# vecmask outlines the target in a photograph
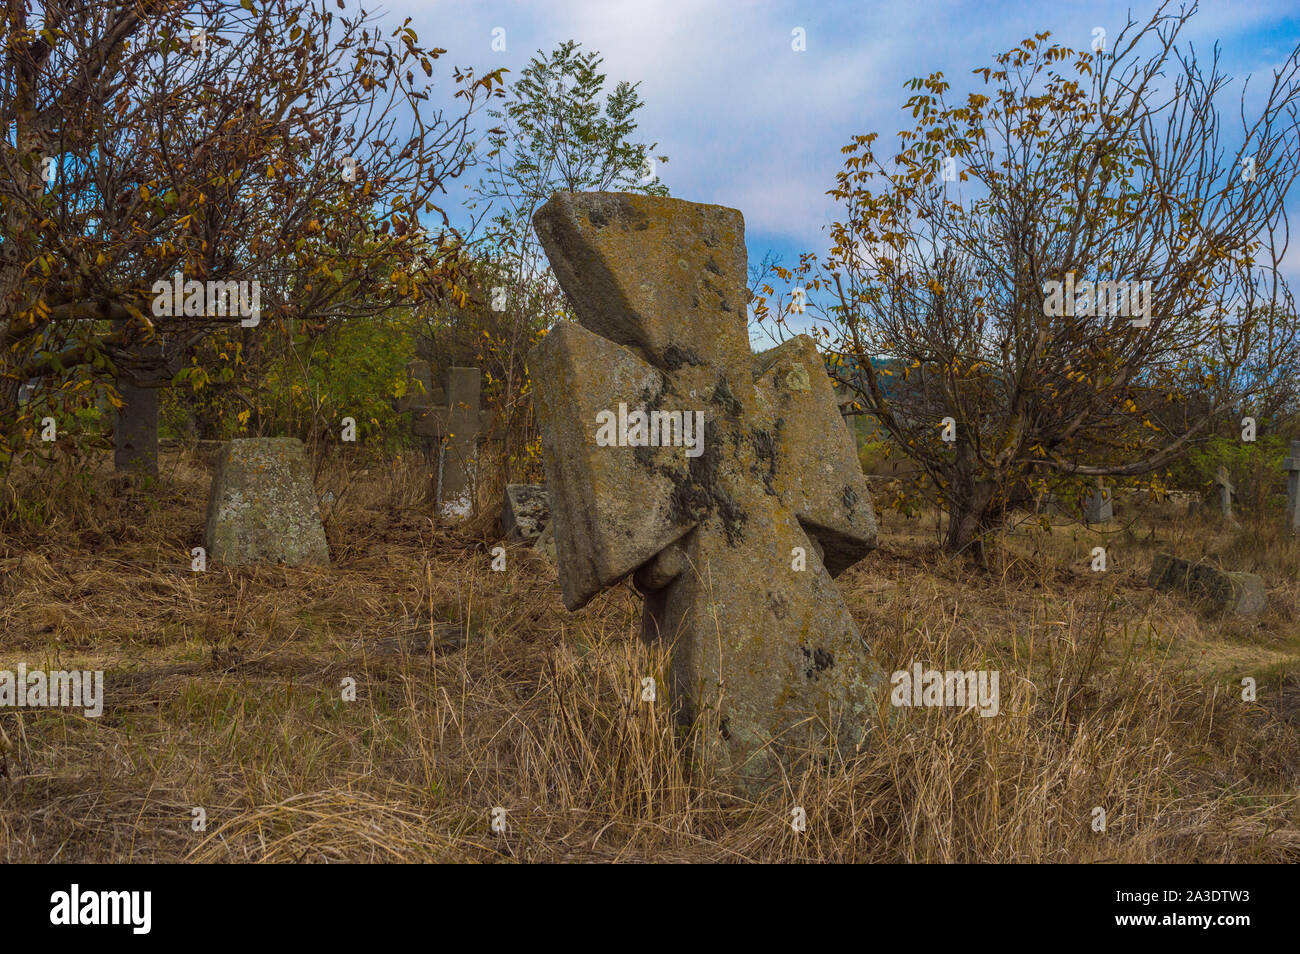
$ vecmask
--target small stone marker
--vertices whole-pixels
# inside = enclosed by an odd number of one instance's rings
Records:
[[[1258,575],[1246,572],[1226,571],[1207,564],[1191,562],[1161,553],[1154,558],[1147,585],[1160,589],[1177,589],[1186,591],[1209,602],[1216,609],[1230,611],[1239,615],[1256,615],[1266,607],[1266,593],[1262,579]]]
[[[544,486],[525,484],[510,484],[505,487],[502,520],[503,530],[507,538],[513,541],[532,541],[538,538],[550,519],[549,497]]]
[[[1085,522],[1089,524],[1109,522],[1113,517],[1113,503],[1111,491],[1103,486],[1099,479],[1096,487],[1085,500]]]
[[[279,562],[294,565],[306,563],[328,564],[329,554],[311,474],[302,442],[295,438],[260,438],[229,441],[219,452],[212,483],[204,542],[210,559],[230,565]]]
[[[482,433],[490,424],[491,412],[480,408],[481,374],[478,368],[451,367],[447,371],[445,388],[432,387],[432,373],[427,362],[414,360],[408,367],[409,380],[421,382],[422,388],[408,387],[407,396],[398,402],[399,410],[412,410],[415,415],[415,433],[438,442],[435,492],[439,511],[444,516],[461,517],[469,514],[473,506],[474,475],[478,444]],[[425,390],[425,396],[418,395],[417,390]]]
[[[533,544],[531,549],[553,564],[557,562],[553,524],[548,522]]]
[[[1215,484],[1218,490],[1220,515],[1230,520],[1233,516],[1232,507],[1232,500],[1236,489],[1231,482],[1226,467],[1220,466],[1217,471],[1215,479]]]
[[[683,722],[700,722],[707,743],[746,789],[771,779],[800,751],[853,753],[875,720],[884,678],[831,579],[875,547],[876,526],[868,488],[813,339],[801,335],[761,355],[751,353],[747,331],[746,253],[741,213],[731,209],[643,195],[560,192],[534,215],[534,226],[579,322],[560,321],[533,350],[528,359],[543,450],[561,588],[566,606],[573,611],[630,574],[644,597],[643,636],[665,639],[671,648],[671,695]]]
[[[1283,465],[1287,473],[1288,502],[1287,507],[1287,526],[1291,531],[1300,530],[1300,441],[1292,441],[1290,445],[1290,456],[1285,460]]]

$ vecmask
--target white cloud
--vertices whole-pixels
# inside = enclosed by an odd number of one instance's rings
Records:
[[[1038,31],[1052,30],[1054,41],[1086,50],[1094,26],[1103,26],[1113,40],[1127,18],[1130,0],[1015,7],[1004,2],[846,2],[821,4],[767,0],[579,0],[541,3],[466,0],[429,4],[414,0],[391,5],[395,17],[410,16],[423,41],[449,49],[442,63],[486,69],[504,65],[517,72],[537,49],[550,50],[561,40],[574,39],[603,55],[609,80],[641,81],[640,136],[671,158],[660,174],[676,197],[736,206],[744,213],[750,233],[783,238],[789,245],[819,250],[825,247],[824,225],[837,209],[826,194],[843,162],[839,149],[855,134],[878,131],[877,153],[885,155],[895,147],[897,129],[912,118],[901,110],[906,79],[941,69],[956,92],[976,86],[970,71]],[[1238,79],[1249,71],[1262,72],[1287,54],[1300,30],[1278,24],[1293,11],[1292,0],[1206,0],[1184,35],[1204,57],[1216,39],[1224,41],[1224,69]],[[790,41],[793,27],[806,29],[807,52],[793,52]],[[491,51],[492,28],[506,29],[507,52]],[[1135,6],[1135,19],[1155,9],[1155,2]]]

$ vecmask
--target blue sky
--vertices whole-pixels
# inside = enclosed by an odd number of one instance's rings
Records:
[[[839,149],[855,134],[877,130],[886,145],[911,114],[901,112],[907,79],[941,69],[957,94],[984,84],[969,72],[1034,33],[1049,30],[1057,42],[1085,50],[1097,25],[1116,35],[1132,9],[1134,19],[1146,20],[1158,4],[1117,2],[880,2],[873,0],[813,4],[767,0],[571,0],[564,2],[506,2],[502,0],[393,0],[379,8],[399,19],[409,16],[422,41],[449,50],[439,64],[445,77],[452,64],[482,70],[505,66],[515,75],[535,52],[571,38],[603,54],[609,80],[641,81],[641,139],[657,142],[671,161],[657,170],[675,197],[736,207],[745,215],[751,262],[773,249],[793,264],[801,250],[823,251],[827,244],[826,225],[836,217],[836,202],[825,195],[843,161]],[[1205,0],[1179,42],[1192,42],[1203,59],[1218,40],[1224,69],[1238,83],[1251,72],[1259,83],[1300,41],[1300,4],[1295,0]],[[1300,277],[1300,241],[1289,253],[1287,275]],[[794,28],[805,30],[806,52],[794,52],[791,41]],[[506,51],[492,51],[492,30],[505,29]]]

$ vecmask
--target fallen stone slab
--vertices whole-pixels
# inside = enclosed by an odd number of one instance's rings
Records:
[[[510,484],[505,487],[502,517],[502,526],[507,539],[515,542],[536,540],[550,520],[549,498],[545,486],[525,484]]]
[[[210,559],[230,565],[265,563],[306,564],[329,564],[329,554],[309,465],[302,442],[295,438],[260,438],[229,441],[218,454],[211,488],[204,542]]]
[[[1217,609],[1229,611],[1239,615],[1257,615],[1266,607],[1266,592],[1262,579],[1256,574],[1237,571],[1225,571],[1208,564],[1192,562],[1161,553],[1154,558],[1147,585],[1164,590],[1179,589],[1207,602]]]

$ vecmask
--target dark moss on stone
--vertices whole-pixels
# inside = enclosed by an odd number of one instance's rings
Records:
[[[854,513],[854,509],[858,502],[858,495],[850,485],[845,485],[841,499],[850,517]]]
[[[807,666],[804,671],[807,679],[814,679],[822,672],[834,666],[834,657],[832,653],[822,648],[809,649],[805,646],[801,648]]]
[[[720,406],[732,421],[738,422],[743,409],[740,403],[733,394],[725,376],[720,376],[711,398],[711,403]]]
[[[686,475],[663,468],[658,471],[674,482],[669,503],[670,516],[675,520],[705,520],[711,515],[717,515],[721,522],[729,546],[734,546],[742,540],[746,515],[722,485],[720,477],[721,450],[718,445],[716,423],[706,420],[703,452],[699,457],[691,458]]]
[[[693,348],[684,348],[677,345],[669,345],[663,352],[661,359],[661,367],[669,371],[676,371],[685,365],[700,366],[705,366],[706,362]]]
[[[749,437],[755,453],[756,462],[752,469],[753,474],[762,480],[767,494],[777,496],[774,482],[777,468],[777,437],[771,432],[765,429],[755,429]],[[776,423],[776,433],[779,434],[784,422],[779,418]]]

